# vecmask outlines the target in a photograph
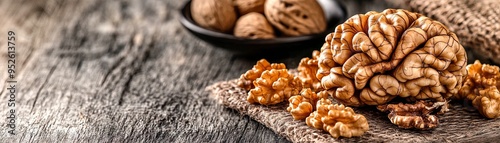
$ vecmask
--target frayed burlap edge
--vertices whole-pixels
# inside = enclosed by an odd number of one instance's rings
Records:
[[[247,94],[245,90],[237,86],[237,80],[231,80],[215,83],[207,88],[211,96],[227,107],[235,110],[254,119],[272,130],[277,134],[293,142],[388,142],[474,142],[478,141],[483,142],[488,141],[492,142],[500,137],[500,119],[486,119],[476,112],[471,110],[456,102],[450,106],[450,111],[443,115],[439,116],[440,120],[440,124],[438,128],[427,131],[422,131],[401,129],[394,125],[387,119],[387,115],[378,111],[374,107],[354,108],[355,112],[362,114],[368,119],[370,129],[362,137],[344,138],[335,139],[326,132],[307,126],[304,121],[293,120],[292,116],[285,110],[288,104],[283,104],[272,106],[265,106],[253,104],[249,104],[246,100]]]

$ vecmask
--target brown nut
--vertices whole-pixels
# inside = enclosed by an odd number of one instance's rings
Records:
[[[252,39],[270,39],[275,38],[274,31],[274,30],[267,20],[262,14],[253,12],[245,15],[244,15],[237,20],[234,31],[234,35],[237,37],[240,37]]]
[[[261,59],[254,65],[252,69],[249,70],[245,73],[241,75],[238,81],[238,85],[246,90],[249,90],[255,87],[253,83],[253,81],[261,76],[262,72],[272,69],[286,69],[286,66],[282,63],[276,63],[270,64],[267,60],[263,59]]]
[[[298,94],[302,87],[299,79],[291,74],[289,74],[287,69],[270,69],[272,70],[267,70],[263,72],[261,76],[254,81],[255,88],[251,89],[248,94],[247,101],[250,103],[257,103],[263,105],[270,105],[277,104],[289,99],[293,95]]]
[[[267,0],[265,4],[265,14],[271,24],[281,31],[284,35],[289,36],[294,36],[305,35],[323,32],[326,28],[326,19],[322,8],[316,0]]]
[[[315,50],[314,52],[313,50],[312,58],[303,58],[300,62],[298,66],[299,76],[298,76],[301,80],[304,88],[310,88],[314,91],[317,92],[323,90],[321,83],[317,77],[316,78],[316,74],[318,70],[318,60],[320,52]]]
[[[251,12],[263,13],[264,11],[264,5],[266,0],[234,0],[234,5],[235,5],[237,10],[238,10],[240,15],[244,15]]]
[[[299,95],[292,96],[289,100],[289,107],[287,107],[287,111],[291,113],[291,114],[295,120],[302,120],[309,116],[316,108],[316,104],[318,100],[324,98],[328,98],[328,94],[323,94],[325,93],[321,92],[317,94],[314,92],[309,88],[304,88]]]
[[[466,78],[462,89],[460,89],[459,98],[463,98],[467,99],[472,102],[475,108],[479,110],[482,115],[488,118],[496,118],[500,116],[500,91],[499,93],[500,82],[498,82],[500,79],[500,69],[499,67],[486,64],[482,64],[476,60],[475,63],[467,66],[468,72],[467,78]]]
[[[237,17],[231,0],[192,0],[191,5],[191,15],[193,19],[196,23],[202,27],[214,30],[221,32],[228,32],[232,30],[236,21]]]
[[[455,34],[442,24],[422,15],[404,10],[388,9],[380,13],[374,11],[353,16],[344,23],[336,27],[335,32],[328,35],[320,56],[317,76],[321,81],[323,88],[331,91],[333,97],[340,102],[349,106],[376,105],[384,104],[399,96],[411,101],[428,99],[440,102],[444,101],[458,92],[467,73],[465,67],[467,59],[465,51]]]
[[[337,138],[341,136],[349,138],[355,136],[360,136],[369,129],[369,126],[367,120],[363,115],[355,113],[352,108],[343,106],[342,104],[332,104],[329,99],[321,99],[317,104],[317,111],[313,112],[310,116],[306,118],[306,124],[317,129],[322,129],[328,132],[335,138]]]
[[[409,129],[413,128],[423,130],[431,129],[437,127],[439,123],[438,117],[434,115],[431,115],[431,113],[441,107],[441,112],[447,110],[447,102],[438,102],[434,103],[430,102],[426,102],[421,100],[414,104],[405,104],[401,103],[397,104],[393,104],[379,105],[378,110],[385,112],[390,112],[388,116],[391,122],[401,128]]]

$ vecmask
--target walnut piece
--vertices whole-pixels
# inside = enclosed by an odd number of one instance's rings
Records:
[[[440,113],[443,113],[447,108],[447,102],[438,102],[434,103],[432,102],[428,102],[421,100],[413,104],[405,104],[401,103],[397,104],[392,104],[380,105],[377,107],[379,111],[386,112],[390,112],[388,116],[391,122],[401,128],[409,129],[413,128],[423,130],[431,129],[437,127],[439,123],[437,116],[431,114],[439,108],[441,108]]]
[[[463,98],[467,99],[472,102],[473,106],[484,116],[488,118],[496,118],[500,116],[500,91],[499,93],[500,82],[498,82],[500,79],[500,69],[499,67],[486,64],[482,64],[476,59],[475,63],[467,66],[468,74],[466,78],[463,86],[460,90],[459,94],[459,98]]]
[[[270,25],[266,18],[262,14],[253,12],[245,15],[244,15],[237,20],[234,31],[234,35],[237,37],[240,37],[252,39],[270,39],[275,38],[274,31],[273,27]]]
[[[267,60],[263,59],[257,61],[256,65],[254,65],[252,69],[249,70],[245,73],[241,75],[238,81],[238,85],[246,90],[249,90],[255,87],[253,83],[253,81],[261,76],[262,72],[272,69],[286,69],[286,68],[285,64],[281,63],[276,63],[270,64]]]
[[[285,36],[295,36],[313,34],[323,32],[326,28],[326,19],[322,8],[316,0],[267,0],[265,4],[264,12],[270,23],[282,32]]]
[[[252,12],[263,13],[264,11],[264,5],[266,0],[234,0],[234,5],[235,5],[237,10],[238,10],[240,15],[244,15],[249,13]]]
[[[289,99],[293,95],[298,94],[302,87],[299,79],[293,75],[288,73],[288,69],[270,69],[272,70],[267,70],[263,72],[261,76],[254,81],[255,88],[251,89],[248,94],[247,101],[250,103],[258,103],[264,105],[270,105],[277,104]]]
[[[458,40],[457,36],[441,23],[419,14],[399,9],[387,9],[380,13],[371,11],[365,14],[356,15],[350,18],[344,23],[336,27],[336,30],[325,38],[325,43],[322,48],[318,64],[319,69],[316,75],[321,81],[323,88],[330,91],[335,99],[348,106],[379,105],[387,103],[396,97],[400,97],[412,101],[429,99],[438,102],[442,102],[456,94],[461,87],[467,73],[465,67],[467,59],[465,51]]]
[[[231,0],[191,0],[191,15],[193,19],[196,23],[202,27],[217,31],[226,33],[232,30],[237,18],[236,13]]]
[[[321,92],[317,94],[314,92],[309,88],[303,88],[300,94],[301,95],[297,95],[293,96],[289,99],[289,107],[287,107],[287,111],[291,113],[291,114],[295,120],[302,120],[309,116],[316,108],[316,104],[318,100],[324,98],[328,98],[328,94],[324,94],[324,92]]]
[[[369,126],[367,120],[363,115],[355,113],[352,108],[343,106],[342,104],[333,104],[329,99],[323,98],[318,101],[317,106],[317,111],[313,112],[310,116],[306,118],[306,124],[317,129],[322,129],[328,132],[335,138],[337,138],[341,136],[349,138],[355,136],[360,136],[369,129]]]
[[[298,76],[301,80],[304,88],[309,88],[313,89],[313,91],[317,92],[323,90],[321,83],[317,77],[316,78],[316,74],[318,70],[318,60],[320,52],[315,50],[312,55],[312,59],[307,57],[302,59],[299,64],[298,66],[299,76]]]

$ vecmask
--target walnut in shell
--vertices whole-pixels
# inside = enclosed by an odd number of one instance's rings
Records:
[[[306,118],[306,124],[317,129],[321,129],[326,131],[330,133],[334,138],[339,138],[340,136],[349,138],[355,136],[360,136],[369,129],[369,126],[367,120],[363,115],[355,113],[352,108],[343,106],[342,104],[334,104],[328,99],[320,99],[317,104],[317,111],[313,112],[310,116]]]
[[[251,12],[263,13],[264,11],[264,5],[266,0],[234,0],[234,4],[240,15],[244,15]]]
[[[326,19],[322,8],[316,0],[267,0],[265,4],[265,14],[271,24],[281,31],[284,35],[289,36],[294,36],[305,35],[323,32],[326,28]]]
[[[441,23],[419,14],[404,10],[388,9],[380,13],[374,11],[353,16],[344,23],[336,27],[335,31],[327,36],[319,59],[317,76],[321,81],[323,88],[330,91],[335,99],[342,103],[350,106],[377,105],[385,104],[397,96],[412,101],[429,99],[438,102],[443,102],[458,92],[467,73],[465,67],[467,59],[465,51],[458,40],[457,36]]]
[[[270,105],[277,104],[289,99],[292,96],[298,94],[302,87],[299,79],[293,75],[288,73],[288,69],[270,69],[272,70],[267,70],[263,72],[261,76],[254,81],[255,88],[251,89],[248,94],[247,101],[250,103],[257,103],[263,105]]]
[[[206,28],[222,32],[228,32],[232,30],[236,21],[237,17],[231,0],[191,0],[191,15],[194,21],[199,25]]]
[[[234,35],[237,37],[240,37],[252,39],[270,39],[275,38],[274,30],[267,20],[262,14],[253,12],[245,15],[244,15],[237,20],[234,31]]]
[[[467,66],[468,72],[467,78],[465,79],[464,86],[460,90],[459,98],[464,98],[472,102],[473,106],[484,116],[488,118],[495,118],[500,117],[500,91],[499,93],[500,82],[498,82],[500,79],[500,69],[499,67],[486,64],[482,64],[476,60],[475,63]]]

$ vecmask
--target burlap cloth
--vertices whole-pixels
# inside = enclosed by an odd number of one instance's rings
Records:
[[[468,108],[460,103],[451,103],[450,111],[443,115],[438,116],[440,120],[440,125],[435,129],[427,131],[421,131],[401,129],[391,123],[387,117],[387,114],[377,111],[374,107],[354,108],[356,112],[364,115],[368,119],[370,129],[361,137],[334,139],[326,132],[307,126],[304,121],[293,120],[292,116],[286,111],[287,104],[282,104],[274,106],[267,106],[253,104],[249,104],[246,100],[247,94],[245,90],[237,86],[237,80],[231,80],[216,83],[206,88],[211,92],[210,96],[219,101],[225,106],[235,110],[242,114],[246,115],[259,122],[272,130],[277,134],[293,142],[500,142],[500,119],[487,119],[483,117],[475,111]]]
[[[386,0],[389,4],[395,8],[399,8],[408,9],[408,10],[421,13],[433,19],[440,21],[458,36],[463,46],[471,49],[475,56],[475,58],[479,59],[484,63],[491,63],[500,64],[500,0]]]

